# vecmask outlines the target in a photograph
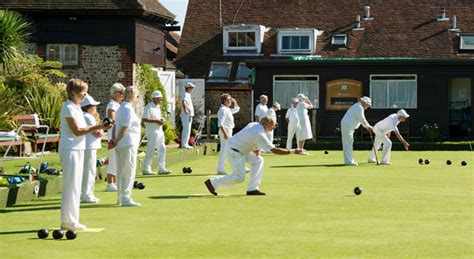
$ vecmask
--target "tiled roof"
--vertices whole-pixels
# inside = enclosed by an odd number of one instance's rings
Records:
[[[15,10],[27,11],[58,10],[120,10],[139,11],[145,14],[159,17],[174,21],[175,15],[168,10],[157,0],[2,0],[0,7]]]
[[[458,53],[458,33],[447,32],[453,21],[436,21],[442,7],[446,8],[446,17],[457,16],[457,26],[462,33],[474,33],[474,1],[462,0],[354,0],[236,0],[222,1],[222,8],[219,7],[219,1],[211,0],[189,0],[178,56],[178,66],[194,77],[205,77],[211,61],[222,60],[222,25],[239,24],[257,24],[272,28],[265,35],[262,51],[265,56],[258,59],[271,58],[270,54],[277,54],[277,44],[276,29],[281,28],[315,28],[325,31],[317,40],[316,54],[329,58],[390,57],[434,58],[449,58],[453,59],[474,58],[474,54],[467,54]],[[371,8],[372,21],[362,21],[363,31],[353,31],[356,15],[365,16],[364,7],[368,2]],[[330,43],[332,34],[343,33],[348,35],[348,48],[333,48]]]

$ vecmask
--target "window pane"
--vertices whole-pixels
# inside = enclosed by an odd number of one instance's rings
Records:
[[[309,36],[301,36],[301,42],[300,49],[309,49]]]
[[[238,39],[237,44],[239,47],[246,46],[247,46],[246,43],[246,39],[247,37],[246,32],[238,32]]]
[[[61,61],[60,56],[60,54],[61,50],[60,45],[47,45],[47,59],[50,61]]]
[[[234,32],[229,32],[229,46],[232,47],[236,47],[237,45],[237,38],[238,34]]]
[[[226,79],[229,77],[230,67],[231,69],[231,64],[213,63],[211,66],[211,68],[209,74],[209,78],[214,79]]]
[[[386,108],[388,105],[388,82],[380,82],[376,81],[378,82],[371,82],[371,90],[372,108]]]
[[[286,109],[289,107],[291,99],[296,97],[300,93],[302,93],[309,97],[315,106],[314,99],[319,100],[319,83],[316,81],[275,81],[274,84],[273,95],[273,99],[281,104],[282,109]]]
[[[251,73],[251,69],[249,68],[244,64],[239,64],[238,70],[237,73],[236,78],[242,80],[248,80]]]
[[[77,64],[77,46],[75,45],[64,45],[64,50],[63,63],[68,64]]]
[[[371,81],[371,86],[372,108],[394,108],[398,109],[403,108],[416,108],[417,104],[416,81],[404,81],[389,80],[385,81]]]
[[[247,45],[245,46],[255,46],[255,32],[247,32]]]
[[[291,49],[300,49],[300,37],[298,36],[291,36]]]
[[[288,36],[282,36],[282,49],[286,50],[290,49],[290,37]]]

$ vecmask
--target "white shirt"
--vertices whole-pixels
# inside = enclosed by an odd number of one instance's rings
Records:
[[[76,136],[72,131],[67,123],[66,118],[72,118],[76,121],[78,128],[85,128],[87,125],[82,111],[77,104],[73,103],[71,100],[67,100],[63,106],[60,113],[61,131],[61,136],[59,146],[59,148],[65,149],[84,150],[86,147],[86,141],[85,135],[81,136]]]
[[[138,147],[140,140],[141,135],[141,130],[140,121],[134,110],[132,106],[129,102],[123,101],[117,111],[116,116],[116,121],[115,126],[116,128],[115,133],[115,137],[117,137],[122,127],[128,127],[124,134],[122,139],[118,142],[116,147],[123,147],[134,146]]]
[[[298,114],[297,113],[297,109],[294,107],[290,107],[287,111],[286,115],[285,116],[289,121],[289,125],[297,125],[299,122]]]
[[[268,110],[268,107],[267,106],[260,103],[259,103],[256,108],[255,112],[255,116],[259,116],[258,117],[260,121],[266,114]]]
[[[240,111],[240,107],[237,106],[233,108],[228,107],[222,104],[219,110],[217,115],[218,119],[218,128],[223,127],[227,129],[232,129],[235,127],[233,114],[234,114]]]
[[[185,115],[194,116],[194,111],[191,94],[187,92],[183,92],[181,96],[181,102],[186,101],[188,107],[189,113],[186,113],[183,106],[181,110],[181,115]]]
[[[353,104],[346,112],[342,120],[341,119],[341,124],[350,128],[351,129],[355,129],[359,128],[360,124],[367,128],[369,124],[365,118],[363,104],[362,106],[361,102],[356,102],[358,103]]]
[[[226,147],[232,148],[237,150],[246,155],[250,152],[256,147],[257,147],[265,151],[268,151],[275,147],[268,139],[266,134],[262,125],[256,122],[247,124],[247,126],[229,139],[226,145]]]
[[[268,109],[265,115],[270,116],[275,120],[276,123],[277,119],[277,118],[275,110],[273,108],[269,108],[271,109]],[[262,118],[264,117],[260,117],[258,118]]]
[[[96,137],[91,133],[90,133],[86,135],[86,149],[100,149],[101,147],[101,139]],[[86,112],[83,112],[86,123],[89,126],[93,126],[97,124],[96,119],[90,114]]]
[[[145,106],[143,117],[145,119],[161,119],[161,112],[160,105],[157,105],[152,101]],[[148,134],[152,134],[157,131],[162,131],[162,125],[155,123],[145,122],[146,129],[146,133]]]
[[[374,127],[374,131],[382,134],[386,134],[392,131],[393,131],[397,132],[398,130],[397,126],[400,122],[398,119],[398,115],[395,113],[390,115],[381,121],[378,122]]]
[[[110,100],[106,107],[105,116],[107,119],[108,117],[108,110],[110,110],[110,109],[116,112],[120,106],[120,104],[114,100],[112,100],[114,99]],[[108,140],[110,140],[114,137],[112,135],[113,129],[113,128],[110,128],[107,133],[108,135]]]

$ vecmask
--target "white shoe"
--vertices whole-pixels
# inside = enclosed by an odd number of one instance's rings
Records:
[[[133,207],[140,207],[141,205],[141,204],[136,202],[131,199],[127,200],[121,201],[120,206],[124,207],[128,206]]]
[[[81,203],[99,203],[100,201],[100,199],[94,196],[87,196],[89,197],[85,197],[81,198]]]
[[[378,161],[369,159],[368,162],[369,163],[376,163]]]
[[[108,192],[113,192],[117,191],[117,185],[113,183],[109,184],[108,183],[106,190]]]
[[[250,169],[249,168],[245,168],[245,173],[247,173],[245,174],[250,173]]]
[[[354,161],[353,161],[350,163],[344,164],[347,166],[358,166],[358,163]]]
[[[143,175],[156,175],[156,173],[151,171],[145,171],[144,170]]]
[[[391,165],[391,163],[389,162],[381,162],[378,164],[383,165]]]
[[[61,230],[85,230],[87,227],[88,226],[78,223],[62,223],[60,227]]]
[[[164,169],[160,169],[158,172],[158,175],[167,175],[172,173],[173,172],[165,168],[162,168]]]
[[[228,175],[228,173],[224,171],[219,171],[218,170],[217,175]]]
[[[188,145],[184,145],[183,148],[188,149],[193,149],[193,147]]]

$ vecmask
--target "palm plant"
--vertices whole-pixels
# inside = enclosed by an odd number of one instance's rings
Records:
[[[5,71],[1,71],[6,73],[10,66],[14,66],[14,61],[17,57],[21,55],[23,50],[26,48],[26,44],[32,32],[32,24],[24,17],[19,13],[13,11],[7,10],[0,10],[0,67]]]

